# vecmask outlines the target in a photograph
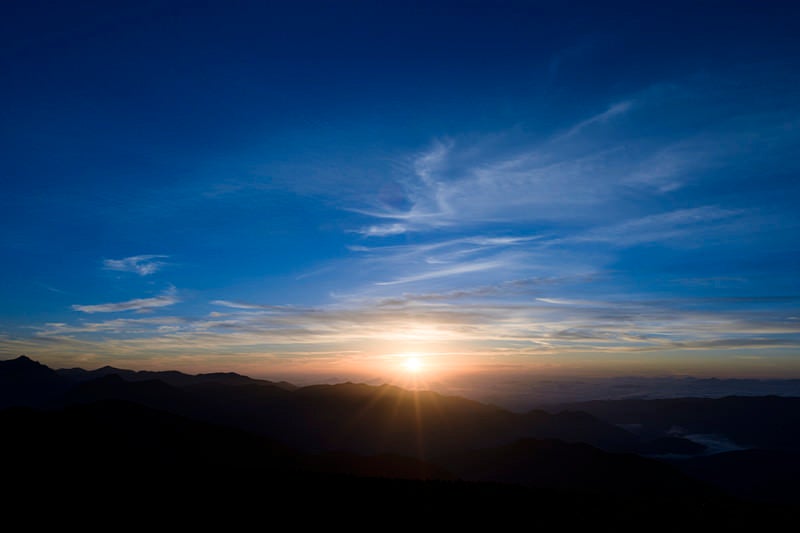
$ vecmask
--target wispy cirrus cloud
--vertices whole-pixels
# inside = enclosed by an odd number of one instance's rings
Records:
[[[583,130],[592,126],[602,124],[620,115],[622,115],[630,111],[635,104],[634,100],[626,100],[614,104],[604,111],[595,115],[576,124],[564,133],[553,138],[551,142],[556,142],[565,140],[578,134]]]
[[[147,254],[148,255],[140,255],[132,256],[120,259],[105,259],[103,262],[103,268],[107,270],[135,273],[141,276],[147,276],[155,273],[164,267],[166,264],[162,259],[168,258],[168,255]]]
[[[383,298],[376,298],[372,303],[377,307],[413,307],[420,304],[427,305],[437,302],[447,302],[460,305],[461,300],[481,299],[499,297],[529,296],[553,287],[589,283],[595,279],[596,275],[590,273],[585,275],[565,277],[535,277],[509,280],[490,285],[482,285],[441,292],[417,293],[405,292],[400,295],[391,296]],[[351,301],[359,302],[358,298],[351,298]],[[543,297],[536,300],[545,301]]]
[[[483,271],[500,268],[506,266],[507,262],[497,259],[495,260],[468,262],[444,268],[439,268],[433,269],[413,275],[399,278],[388,281],[382,281],[376,283],[379,285],[395,285],[427,280]]]
[[[383,203],[378,196],[364,196],[364,205],[351,210],[376,220],[357,229],[364,237],[390,237],[405,233],[424,234],[435,231],[518,224],[536,224],[578,227],[621,222],[617,217],[640,214],[664,205],[659,199],[698,194],[694,187],[716,183],[745,190],[759,168],[782,172],[773,168],[777,162],[795,168],[781,156],[797,138],[797,110],[792,106],[780,115],[759,105],[735,114],[722,113],[727,105],[708,85],[708,80],[685,79],[680,82],[659,84],[618,100],[601,111],[547,135],[528,137],[519,132],[435,139],[429,148],[409,156],[403,175],[395,180],[404,197],[402,202]],[[692,108],[701,115],[685,123],[698,123],[701,127],[659,126],[659,122],[670,124]],[[739,198],[740,205],[748,203],[746,198]],[[644,125],[650,134],[642,135]]]
[[[89,314],[134,311],[138,313],[148,312],[154,309],[173,305],[181,301],[174,287],[171,287],[158,296],[147,298],[140,298],[119,302],[88,305],[73,305],[71,309]]]
[[[474,278],[474,274],[480,274],[484,282],[505,281],[517,271],[536,268],[529,263],[531,250],[543,236],[537,235],[465,235],[460,237],[432,240],[411,244],[363,246],[351,246],[349,250],[355,254],[352,259],[362,275],[362,282],[369,285],[388,287],[404,284],[432,282],[455,284]],[[425,290],[423,286],[414,290]]]
[[[716,206],[702,206],[693,208],[681,209],[630,219],[613,225],[596,228],[562,239],[555,240],[549,244],[568,242],[606,242],[616,246],[629,246],[644,243],[662,242],[692,236],[696,237],[713,232],[726,225],[730,229],[729,224],[749,213],[743,209],[727,209]]]
[[[381,237],[406,233],[408,231],[408,227],[404,224],[398,223],[391,223],[393,224],[373,225],[356,231],[367,237]]]
[[[154,333],[167,331],[189,322],[185,318],[173,316],[130,319],[121,318],[96,322],[83,322],[79,324],[55,323],[46,323],[43,327],[37,328],[36,337],[60,336],[80,334],[118,334],[133,335],[145,333]]]
[[[214,305],[241,310],[277,311],[281,312],[298,311],[302,310],[305,308],[289,305],[275,305],[257,304],[245,302],[225,300],[214,300],[210,302],[213,306]]]
[[[800,347],[800,321],[787,317],[786,311],[796,307],[796,297],[768,311],[742,303],[741,308],[710,308],[706,300],[694,302],[683,299],[641,301],[614,299],[531,297],[531,289],[542,295],[559,294],[565,283],[587,287],[593,280],[531,280],[519,280],[498,286],[475,287],[472,291],[413,295],[394,301],[361,299],[308,308],[291,308],[256,302],[240,302],[229,305],[214,301],[232,311],[222,314],[215,312],[193,317],[161,317],[47,324],[27,339],[0,338],[0,352],[23,348],[30,354],[58,351],[114,354],[118,356],[154,354],[270,354],[273,358],[284,352],[297,352],[301,346],[307,354],[356,353],[366,361],[399,351],[421,349],[445,359],[454,353],[465,360],[476,361],[499,358],[544,357],[574,353],[621,354],[652,354],[653,358],[675,350],[736,351],[751,349],[782,350]]]
[[[478,235],[467,235],[461,237],[433,240],[412,244],[369,246],[358,245],[349,247],[351,251],[365,254],[369,257],[394,262],[403,259],[424,258],[425,262],[433,264],[438,263],[445,263],[457,258],[516,247],[534,241],[544,238],[539,235],[498,236]]]
[[[620,102],[597,114],[575,124],[565,132],[536,143],[520,145],[508,138],[509,146],[505,146],[495,137],[470,142],[451,139],[437,139],[429,149],[416,154],[407,166],[408,174],[400,182],[408,209],[401,209],[375,201],[371,207],[351,209],[361,214],[390,222],[365,226],[358,231],[366,236],[377,237],[449,227],[513,221],[551,220],[586,216],[586,212],[567,208],[599,204],[608,200],[608,185],[618,178],[621,162],[618,147],[609,147],[602,143],[593,143],[581,153],[576,153],[566,142],[582,135],[593,126],[606,127],[616,118],[631,111],[636,106],[633,100]]]
[[[539,234],[515,235],[469,235],[445,239],[421,239],[414,244],[356,245],[350,247],[364,283],[389,288],[407,284],[416,284],[415,290],[426,291],[425,284],[437,281],[436,290],[442,289],[445,281],[450,291],[458,292],[463,289],[463,282],[471,283],[470,274],[480,273],[485,282],[499,283],[524,277],[541,279],[584,276],[600,272],[618,254],[624,253],[625,249],[644,244],[654,244],[664,247],[689,249],[713,239],[729,242],[733,236],[746,234],[759,218],[757,213],[744,209],[707,205],[625,218],[609,224],[585,227],[555,228]]]

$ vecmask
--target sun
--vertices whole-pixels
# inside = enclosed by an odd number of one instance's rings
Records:
[[[439,370],[436,360],[430,352],[402,352],[391,354],[391,370],[385,369],[391,373],[391,377],[389,380],[392,384],[408,390],[426,390],[430,388],[431,380],[436,378]]]
[[[428,381],[434,378],[438,374],[439,370],[436,360],[429,352],[410,351],[408,352],[399,352],[390,355],[390,368],[385,368],[386,372],[391,374],[391,382],[401,387],[406,388],[417,389],[427,387]]]
[[[420,373],[424,369],[424,365],[422,361],[419,357],[415,356],[407,356],[403,361],[402,365],[405,370],[410,373]]]

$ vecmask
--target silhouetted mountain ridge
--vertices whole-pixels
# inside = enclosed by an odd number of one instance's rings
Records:
[[[800,477],[800,452],[750,449],[721,453],[674,462],[677,466],[688,475],[717,486],[724,487],[734,495],[750,500],[791,504],[800,504],[800,487],[797,481]]]
[[[14,375],[31,373],[27,381],[35,380],[43,386],[33,391],[16,388],[17,405],[65,405],[115,399],[134,402],[212,423],[222,423],[281,440],[292,446],[310,451],[352,450],[361,453],[393,453],[423,458],[462,449],[464,442],[477,447],[497,446],[523,438],[547,438],[586,443],[611,451],[652,450],[653,445],[616,425],[575,409],[551,413],[541,410],[519,413],[460,397],[443,395],[430,391],[408,390],[389,385],[376,386],[349,382],[331,385],[324,384],[295,388],[231,373],[206,374],[195,376],[169,371],[152,372],[123,370],[108,366],[94,371],[73,369],[58,373],[25,357],[10,368],[22,367]],[[681,453],[690,447],[674,439],[659,443],[659,451]],[[7,394],[5,405],[14,405],[14,394]]]
[[[637,446],[638,439],[628,432],[585,415],[567,413],[552,415],[542,412],[520,414],[464,398],[443,395],[430,391],[408,390],[388,385],[377,386],[355,383],[310,386],[292,389],[268,382],[229,374],[204,375],[201,379],[187,379],[186,375],[170,372],[135,372],[106,367],[90,372],[70,371],[52,374],[71,385],[49,401],[54,406],[114,399],[130,401],[208,422],[226,424],[280,440],[294,447],[310,451],[348,450],[367,454],[390,453],[422,458],[460,448],[465,441],[480,446],[498,445],[520,438],[557,438],[590,443],[611,450],[632,450]],[[228,382],[232,378],[238,384],[232,385]],[[153,376],[159,379],[144,379]]]
[[[523,439],[503,446],[489,449],[471,450],[438,458],[434,461],[466,479],[516,483],[531,487],[576,490],[584,492],[614,494],[620,498],[639,497],[646,494],[655,497],[685,498],[694,500],[707,498],[718,499],[719,494],[700,483],[689,480],[674,466],[640,457],[634,454],[611,454],[581,443],[567,443],[550,439],[541,440]]]
[[[800,398],[773,396],[730,396],[721,398],[689,398],[671,399],[594,401],[555,405],[550,412],[559,412],[565,409],[571,409],[583,411],[609,423],[631,427],[636,426],[639,433],[650,438],[701,434],[723,436],[741,447],[800,451]]]
[[[23,355],[14,359],[0,361],[0,408],[15,405],[41,405],[65,391],[70,386],[70,382],[48,367]]]
[[[80,368],[58,369],[56,373],[74,380],[89,380],[106,375],[115,374],[120,376],[127,381],[159,380],[174,386],[184,386],[211,383],[217,383],[231,385],[264,385],[275,386],[289,390],[295,390],[296,386],[285,381],[275,382],[260,379],[256,379],[233,372],[202,373],[194,375],[172,370],[164,371],[138,371],[118,368],[107,365],[94,370],[87,370]]]
[[[224,426],[205,423],[124,401],[110,400],[46,411],[25,407],[0,410],[4,439],[0,439],[0,456],[5,460],[4,485],[15,489],[6,501],[6,517],[14,512],[16,496],[35,492],[37,503],[61,515],[90,501],[95,513],[110,512],[120,518],[128,513],[160,520],[179,517],[184,524],[216,517],[231,523],[245,516],[250,523],[267,511],[271,519],[302,502],[308,512],[352,513],[357,509],[381,512],[396,525],[395,517],[424,516],[444,518],[450,524],[495,526],[535,515],[533,523],[565,527],[613,524],[616,531],[636,531],[653,515],[662,517],[649,531],[670,531],[688,522],[734,530],[735,525],[763,525],[762,508],[739,502],[682,476],[667,465],[629,455],[611,454],[583,444],[569,444],[552,440],[524,440],[494,449],[485,449],[439,458],[442,465],[394,455],[361,456],[347,452],[307,454],[261,436]]]
[[[753,495],[737,488],[747,484],[747,475],[767,486],[770,479],[781,480],[780,455],[745,455],[697,457],[691,461],[664,463],[637,455],[689,456],[712,453],[702,445],[682,437],[693,438],[692,431],[737,428],[743,432],[773,427],[766,435],[774,440],[781,414],[790,422],[795,398],[724,398],[717,402],[694,399],[671,400],[672,404],[646,402],[623,405],[598,402],[518,413],[469,399],[387,385],[376,386],[352,382],[294,388],[225,372],[192,377],[178,372],[134,372],[107,367],[93,371],[55,371],[26,357],[0,362],[3,405],[30,406],[0,412],[4,432],[15,436],[0,448],[14,458],[27,457],[31,466],[37,458],[53,458],[52,447],[81,464],[92,460],[122,467],[129,473],[139,469],[181,469],[194,476],[202,464],[220,474],[229,467],[245,476],[254,470],[270,476],[344,476],[512,484],[534,489],[600,495],[608,501],[624,498],[661,498],[684,501],[683,496],[717,502],[720,494],[697,480],[713,483],[749,498]],[[782,433],[784,447],[796,442],[795,427]],[[744,482],[723,474],[726,467],[744,472]],[[773,408],[758,421],[736,419],[742,416],[757,416],[764,406]],[[758,476],[748,464],[767,465]]]

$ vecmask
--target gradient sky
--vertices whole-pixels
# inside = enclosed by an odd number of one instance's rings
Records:
[[[26,354],[55,367],[111,365],[135,369],[230,370],[256,375],[391,376],[407,353],[416,353],[429,369],[578,374],[685,374],[709,376],[800,377],[800,4],[791,2],[236,2],[42,2],[4,1],[0,21],[2,192],[0,196],[0,358]]]

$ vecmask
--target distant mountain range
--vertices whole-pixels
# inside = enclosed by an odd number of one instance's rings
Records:
[[[765,396],[761,397],[742,397],[733,396],[720,398],[697,398],[595,401],[559,404],[545,408],[551,412],[574,410],[584,412],[612,424],[627,428],[645,438],[652,438],[667,435],[693,438],[697,436],[714,436],[723,437],[739,448],[758,448],[800,452],[800,397]]]
[[[764,431],[772,420],[796,421],[800,400],[767,398],[726,399],[701,410],[694,404],[681,408],[649,403],[624,406],[596,403],[518,413],[468,399],[394,387],[347,383],[301,387],[228,373],[190,375],[177,372],[140,372],[112,368],[55,370],[25,357],[0,362],[0,451],[7,460],[6,472],[20,487],[49,478],[51,489],[77,477],[127,492],[126,480],[160,484],[166,479],[184,492],[202,486],[237,483],[244,479],[260,479],[281,485],[280,493],[369,499],[424,492],[453,507],[480,498],[550,502],[540,512],[558,524],[567,519],[556,511],[578,503],[608,518],[628,512],[630,517],[671,509],[675,519],[730,521],[736,525],[764,519],[763,501],[780,503],[783,507],[771,508],[770,516],[781,516],[798,492],[786,483],[765,497],[747,490],[747,483],[733,474],[741,463],[749,465],[762,485],[770,484],[769,469],[793,463],[798,448],[794,426],[778,441],[775,433],[752,439],[748,431]],[[692,438],[693,432],[714,430],[751,445],[781,444],[741,459],[713,453]],[[734,419],[759,413],[762,408],[772,410],[758,422]],[[234,505],[226,493],[217,496]]]
[[[662,438],[676,437],[698,443],[705,447],[705,453],[673,454],[677,446],[655,453],[677,466],[687,475],[721,487],[738,496],[751,500],[800,504],[800,485],[796,482],[800,475],[800,398],[775,396],[753,397],[730,396],[721,398],[687,398],[642,400],[638,399],[582,402],[553,405],[547,408],[549,412],[559,412],[565,409],[586,412],[606,422],[623,427],[645,439],[652,445]]]
[[[474,447],[502,445],[520,438],[547,438],[591,444],[605,450],[633,452],[649,444],[631,432],[582,412],[566,410],[551,414],[540,410],[518,413],[459,397],[445,396],[429,391],[412,391],[389,385],[378,386],[350,383],[296,387],[287,384],[252,379],[235,374],[204,374],[193,376],[176,372],[137,372],[106,367],[92,371],[73,369],[56,371],[27,358],[0,362],[0,384],[9,383],[0,399],[0,406],[21,405],[40,407],[60,407],[106,400],[123,400],[208,422],[230,425],[276,439],[300,449],[312,452],[347,450],[363,453],[397,453],[422,459],[459,450],[467,443]]]
[[[691,398],[718,398],[730,396],[767,396],[800,397],[800,379],[784,379],[702,378],[687,376],[649,376],[585,377],[580,378],[527,376],[523,379],[495,381],[493,387],[487,388],[478,375],[472,380],[462,379],[459,383],[459,388],[466,396],[499,405],[517,411],[548,405],[562,404],[597,400],[670,399]]]

